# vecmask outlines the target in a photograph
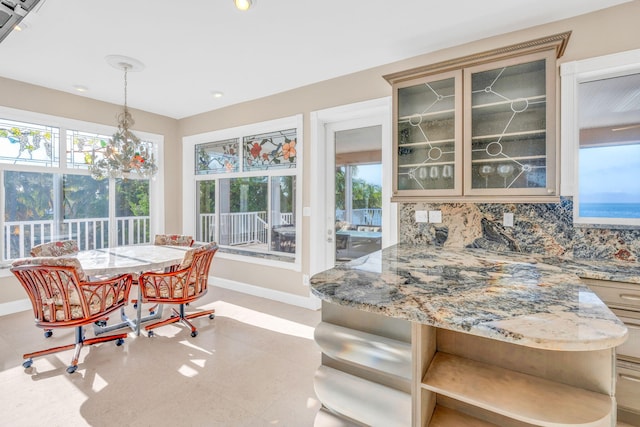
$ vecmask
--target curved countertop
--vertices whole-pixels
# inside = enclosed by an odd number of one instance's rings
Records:
[[[405,244],[398,244],[313,276],[311,280],[312,292],[322,300],[392,317],[535,348],[565,351],[582,351],[606,349],[623,343],[627,335],[627,328],[577,276],[640,283],[640,269],[635,266],[623,271],[610,263],[568,260],[516,253],[499,253],[476,249],[453,249]]]

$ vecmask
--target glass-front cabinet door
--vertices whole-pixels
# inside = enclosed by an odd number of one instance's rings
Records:
[[[393,103],[396,113],[394,147],[396,151],[394,196],[421,196],[427,192],[430,196],[462,195],[462,71],[458,70],[400,83],[394,86],[397,103]]]
[[[555,102],[555,80],[553,76],[555,69],[555,57],[551,51],[465,68],[464,73],[465,97],[465,195],[555,195],[555,190]]]

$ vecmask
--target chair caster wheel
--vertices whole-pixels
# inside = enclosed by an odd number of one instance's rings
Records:
[[[71,365],[67,367],[66,371],[70,374],[74,373],[77,369],[77,366],[73,365]]]
[[[154,336],[154,332],[152,331],[148,331],[148,337],[150,337],[150,338]]]
[[[103,320],[99,320],[95,322],[95,326],[96,325],[100,327],[106,327],[107,325],[107,321]]]
[[[45,330],[44,335],[45,338],[49,338],[53,335],[53,331],[51,330]]]
[[[210,314],[209,317],[209,319],[214,319],[215,317],[215,315],[214,314]]]
[[[32,366],[33,360],[31,359],[26,359],[22,364],[22,365],[26,370],[26,368],[30,368]]]
[[[192,333],[191,331],[191,336],[194,337],[195,337],[199,334],[198,333],[197,331],[193,331]]]
[[[124,344],[124,339],[122,338],[120,338],[116,340],[116,346],[120,346]]]
[[[156,314],[155,313],[154,311],[150,311],[149,314],[150,315],[152,316]]]
[[[134,309],[137,309],[138,304],[136,303],[134,303],[133,306]]]

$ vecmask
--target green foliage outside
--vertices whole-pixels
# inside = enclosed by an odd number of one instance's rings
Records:
[[[364,180],[357,177],[357,166],[350,166],[352,175],[352,209],[382,208],[382,190],[381,186],[369,183]],[[345,167],[337,167],[336,172],[335,180],[336,194],[335,199],[336,209],[345,210]]]
[[[254,212],[268,211],[268,193],[269,177],[265,176],[259,177],[253,177],[225,179],[221,180],[220,187],[229,186],[229,192],[228,209],[225,213]],[[279,177],[271,177],[272,184],[280,187],[280,211],[284,213],[294,212],[295,196],[294,198],[295,177],[291,176],[283,176]],[[198,209],[200,213],[215,213],[215,181],[200,181],[198,190],[199,204]]]

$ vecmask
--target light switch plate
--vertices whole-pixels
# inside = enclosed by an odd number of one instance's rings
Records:
[[[419,210],[420,211],[415,211],[415,221],[418,223],[425,223],[429,222],[428,212],[427,211]]]
[[[441,223],[442,221],[442,212],[439,210],[435,210],[433,211],[429,211],[429,222],[434,223]]]
[[[514,214],[509,212],[503,214],[503,226],[506,227],[513,227],[514,225]]]

